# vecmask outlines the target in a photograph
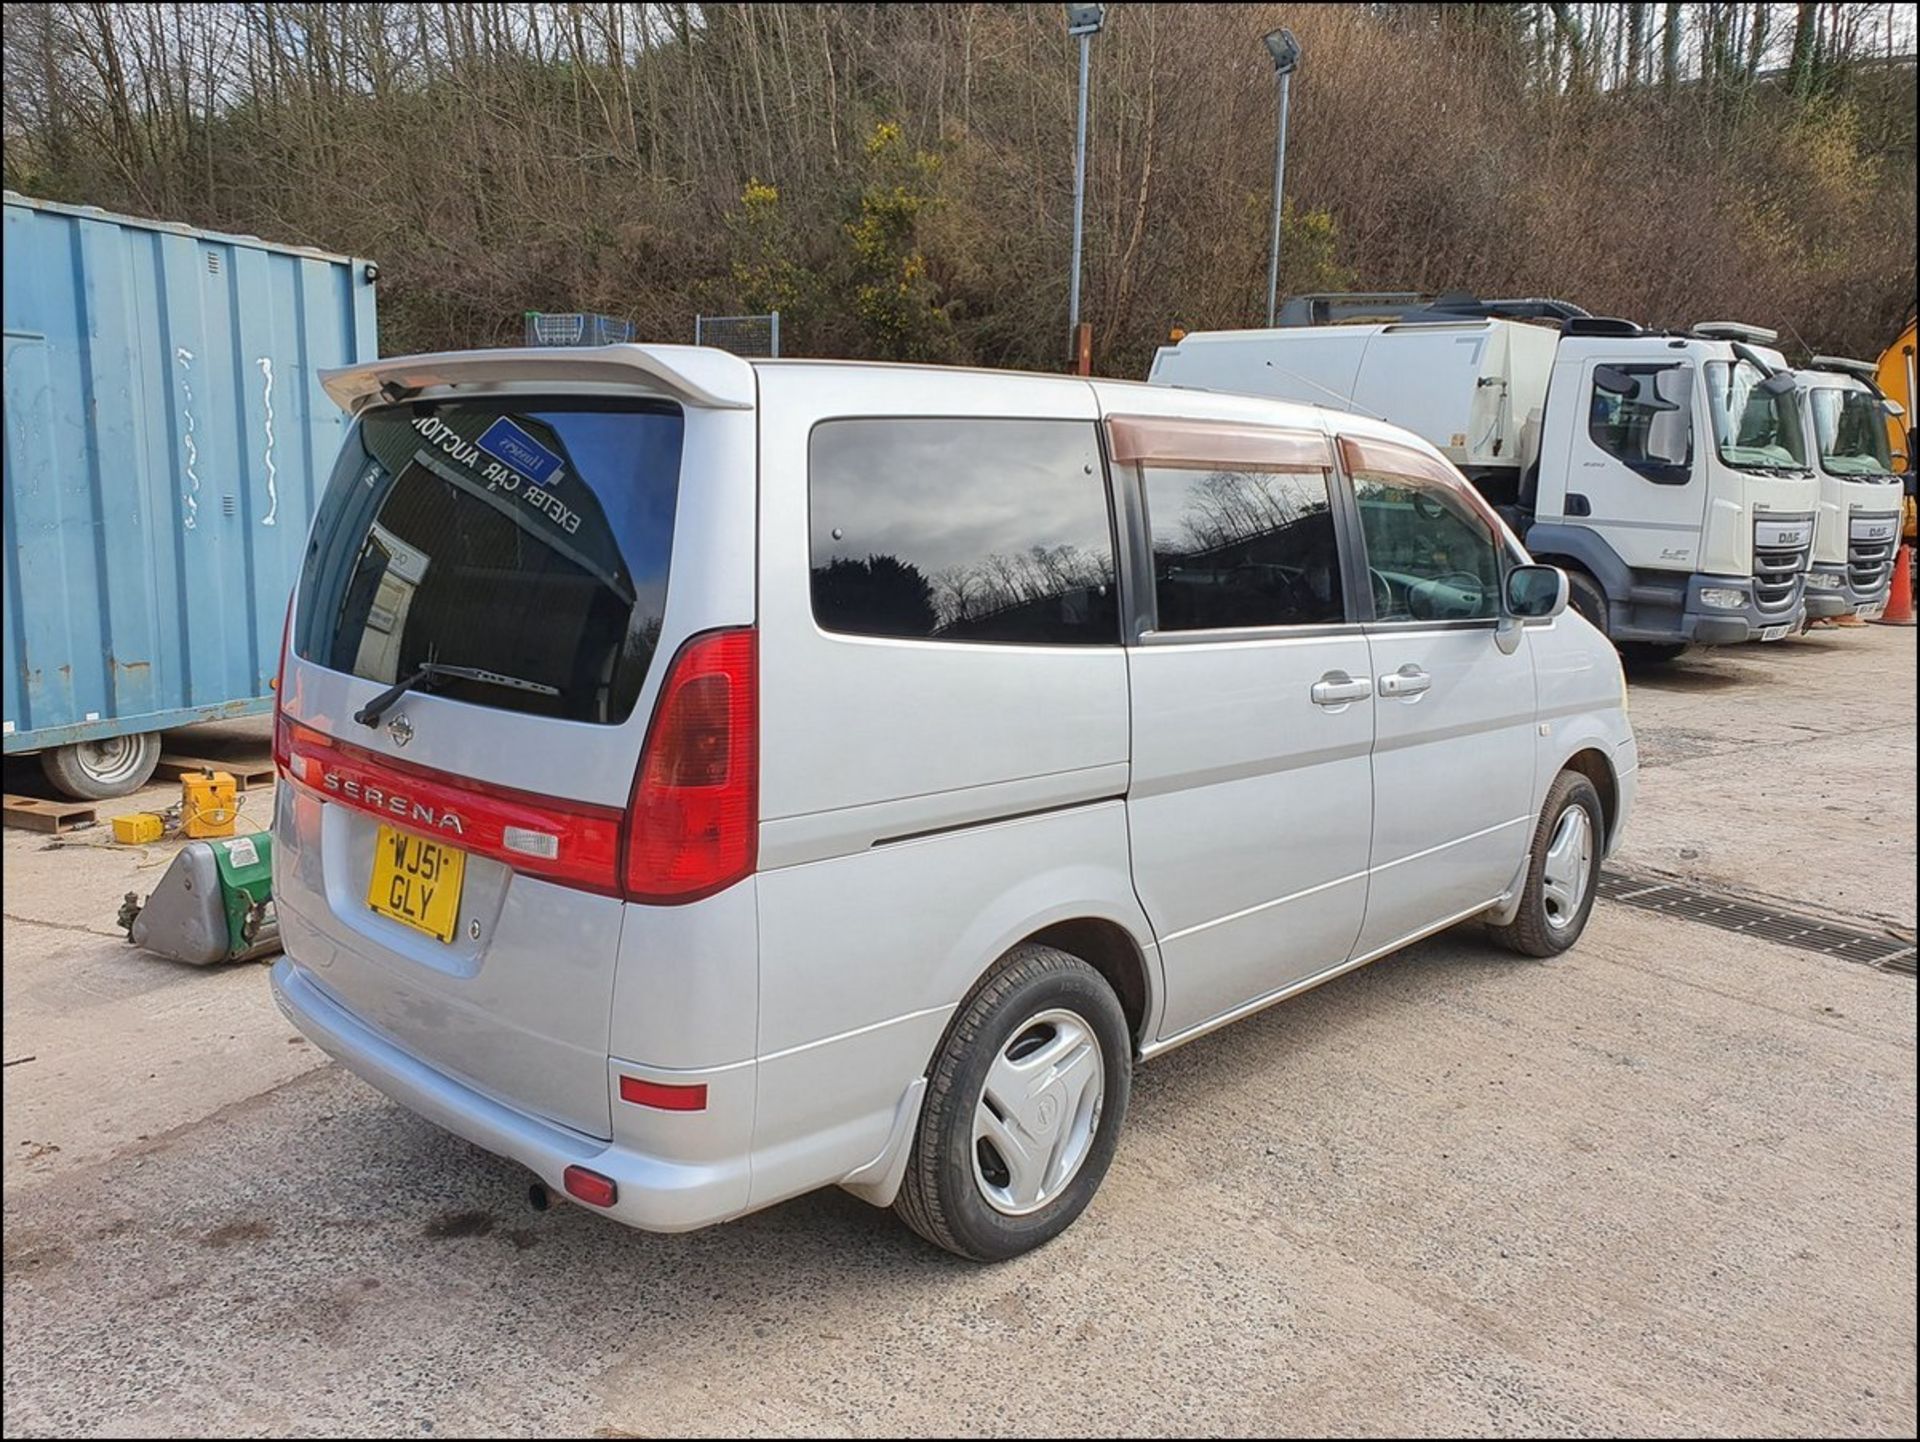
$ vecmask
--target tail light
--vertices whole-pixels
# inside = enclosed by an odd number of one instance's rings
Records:
[[[704,633],[685,642],[666,672],[626,810],[519,791],[419,766],[334,737],[287,717],[276,698],[275,757],[279,773],[335,802],[505,864],[525,875],[638,902],[676,905],[712,895],[752,873],[757,855],[757,659],[755,631],[745,628]]]
[[[631,901],[680,904],[714,894],[752,872],[757,854],[757,649],[754,629],[707,632],[685,643],[665,678],[642,755],[627,816],[624,871],[625,891]]]
[[[290,641],[290,628],[294,602],[290,595],[283,623],[283,633],[278,656],[276,673],[272,685],[274,695],[273,714],[273,757],[277,773],[284,773],[289,763],[289,726],[284,714],[284,684],[287,653]]]

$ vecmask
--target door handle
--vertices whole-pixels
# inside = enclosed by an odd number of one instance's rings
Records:
[[[1415,664],[1408,663],[1395,672],[1382,675],[1379,679],[1379,691],[1382,696],[1409,697],[1423,693],[1430,689],[1432,682],[1431,675]]]
[[[1343,671],[1329,671],[1309,689],[1314,704],[1331,707],[1343,705],[1369,697],[1373,692],[1370,679],[1363,677],[1356,679]]]

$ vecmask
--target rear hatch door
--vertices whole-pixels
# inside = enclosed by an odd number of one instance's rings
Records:
[[[289,956],[344,1007],[415,1055],[505,1102],[594,1136],[609,1136],[608,1018],[624,908],[619,892],[620,828],[659,675],[687,413],[674,398],[505,387],[489,395],[441,393],[362,411],[318,510],[291,621],[279,743],[288,777],[280,807],[279,899]]]

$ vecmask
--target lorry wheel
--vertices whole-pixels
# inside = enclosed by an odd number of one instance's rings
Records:
[[[1569,598],[1572,608],[1605,636],[1610,637],[1607,600],[1598,583],[1581,571],[1568,569]]]
[[[1583,931],[1596,898],[1605,834],[1604,812],[1597,791],[1588,777],[1569,769],[1558,775],[1546,795],[1534,840],[1519,908],[1510,924],[1487,927],[1491,938],[1508,949],[1533,958],[1553,957],[1573,945]]]
[[[1125,1116],[1131,1081],[1132,1046],[1124,1014],[1111,986],[1084,961],[1050,947],[1031,943],[1015,948],[962,1005],[933,1061],[915,1142],[895,1211],[913,1230],[938,1246],[975,1261],[998,1261],[1029,1251],[1058,1235],[1084,1210],[1106,1173]]]
[[[1664,664],[1677,659],[1692,648],[1686,643],[1655,643],[1637,642],[1620,644],[1619,649],[1624,660],[1633,663]]]
[[[64,794],[80,800],[100,800],[124,796],[136,790],[150,780],[160,757],[161,745],[159,733],[147,732],[112,737],[57,747],[40,753],[41,768],[50,783]]]

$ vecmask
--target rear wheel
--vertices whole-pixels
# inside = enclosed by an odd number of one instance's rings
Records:
[[[934,1244],[976,1261],[1003,1260],[1039,1246],[1064,1230],[1084,1210],[1108,1169],[1126,1109],[1131,1079],[1132,1043],[1119,1001],[1106,981],[1085,962],[1051,947],[1028,943],[1013,950],[962,1006],[934,1061],[912,1156],[894,1209],[907,1224]]]
[[[1487,928],[1492,938],[1510,950],[1533,957],[1552,957],[1572,946],[1584,930],[1596,896],[1605,835],[1603,807],[1591,780],[1576,771],[1562,771],[1549,789],[1535,836],[1520,905],[1511,923]]]
[[[1583,571],[1567,568],[1569,583],[1569,601],[1575,611],[1610,639],[1608,607],[1605,595],[1597,582]]]
[[[87,800],[102,800],[126,795],[148,782],[157,765],[161,749],[159,733],[148,732],[75,743],[40,753],[42,771],[54,787],[72,798]]]

